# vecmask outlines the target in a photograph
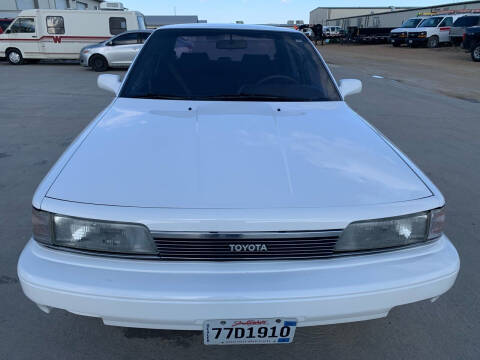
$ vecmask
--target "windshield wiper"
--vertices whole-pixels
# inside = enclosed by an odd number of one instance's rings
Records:
[[[302,99],[291,98],[287,97],[271,95],[251,94],[246,94],[240,93],[242,94],[227,94],[221,95],[199,96],[197,100],[215,100],[236,101],[302,101]]]
[[[170,95],[156,94],[140,94],[142,95],[137,95],[127,96],[130,98],[150,99],[155,99],[174,100],[191,100],[191,98],[183,96]]]

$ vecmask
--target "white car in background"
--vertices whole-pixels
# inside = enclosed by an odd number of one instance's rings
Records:
[[[203,330],[205,344],[292,343],[296,327],[357,321],[385,317],[393,307],[427,299],[435,300],[454,284],[459,268],[459,255],[443,231],[445,219],[444,198],[432,182],[396,147],[348,106],[343,97],[360,92],[361,81],[348,79],[336,83],[316,48],[303,34],[294,30],[262,26],[193,24],[162,27],[153,33],[135,60],[122,83],[117,75],[100,75],[99,86],[117,94],[113,101],[76,139],[42,181],[33,197],[33,234],[18,261],[18,274],[24,293],[45,312],[57,307],[81,315],[99,317],[108,325],[164,329]]]
[[[414,28],[421,26],[422,21],[428,17],[424,16],[420,16],[412,18],[407,20],[398,28],[391,30],[390,35],[390,43],[395,47],[401,46],[401,45],[406,43],[407,39],[408,31]]]
[[[421,25],[413,30],[408,30],[407,44],[411,46],[415,46],[419,45],[426,46],[429,48],[436,48],[441,44],[450,42],[450,36],[449,36],[451,27],[457,18],[463,15],[442,15],[440,16],[432,16],[422,22]]]
[[[331,38],[340,36],[340,32],[342,28],[339,26],[324,26],[323,29],[324,36],[327,38]]]
[[[132,62],[153,30],[137,30],[122,33],[112,38],[100,43],[84,47],[80,52],[80,64],[86,67],[90,67],[95,71],[100,72],[105,71],[110,67],[120,68],[123,67],[128,67]]]

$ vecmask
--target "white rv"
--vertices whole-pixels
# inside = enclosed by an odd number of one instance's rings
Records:
[[[144,15],[135,11],[65,10],[35,9],[22,11],[0,37],[0,57],[6,57],[11,64],[21,64],[26,59],[78,59],[80,50],[87,45],[97,43],[108,39],[114,35],[130,30],[145,29]]]

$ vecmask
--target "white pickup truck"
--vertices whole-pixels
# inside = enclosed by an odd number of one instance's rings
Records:
[[[426,16],[419,16],[417,17],[411,18],[407,20],[398,28],[393,29],[390,33],[390,43],[395,47],[401,46],[401,45],[406,43],[407,35],[409,30],[419,27],[426,18],[429,18]]]
[[[407,42],[409,46],[423,45],[429,48],[436,48],[442,43],[448,43],[450,40],[449,35],[451,26],[455,20],[462,15],[441,15],[439,16],[433,16],[423,21],[420,27],[416,28],[412,31],[408,31]]]

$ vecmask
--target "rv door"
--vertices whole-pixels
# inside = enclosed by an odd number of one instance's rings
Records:
[[[36,17],[32,16],[33,17],[17,17],[15,20],[6,31],[4,36],[8,38],[8,48],[15,48],[19,50],[24,58],[36,58],[40,57],[39,48],[39,41],[37,28]]]

